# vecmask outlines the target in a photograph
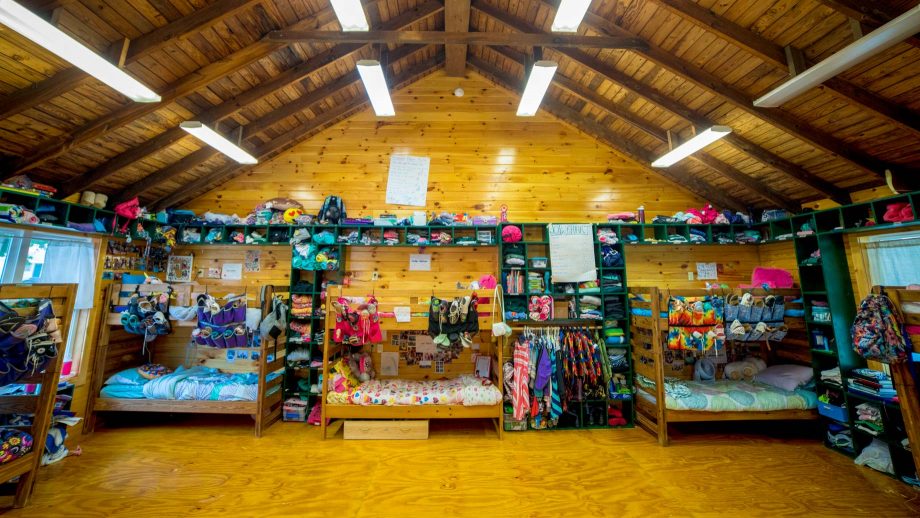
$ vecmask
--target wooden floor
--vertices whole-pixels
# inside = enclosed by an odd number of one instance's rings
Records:
[[[252,438],[252,424],[237,416],[211,417],[210,423],[197,417],[181,417],[169,424],[100,428],[93,437],[82,441],[83,455],[43,469],[30,508],[10,511],[4,516],[294,516],[575,516],[785,516],[920,516],[920,492],[866,469],[810,440],[784,430],[779,438],[736,432],[726,435],[699,433],[675,434],[673,447],[662,448],[643,430],[508,433],[501,443],[484,423],[471,423],[458,430],[434,422],[429,441],[343,441],[341,437],[320,443],[317,428],[283,422],[270,427],[263,439]]]

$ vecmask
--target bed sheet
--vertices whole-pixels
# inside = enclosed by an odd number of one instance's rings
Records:
[[[102,397],[137,399],[239,401],[253,401],[257,399],[258,391],[258,376],[254,373],[232,374],[224,373],[212,368],[197,366],[189,369],[179,367],[174,373],[159,377],[140,385],[113,383],[106,385],[101,392]]]
[[[327,393],[327,401],[332,404],[345,404],[369,406],[447,405],[484,406],[499,404],[502,400],[502,394],[490,381],[468,375],[462,375],[452,379],[419,381],[399,379],[383,379],[373,380],[363,383],[353,390],[339,393],[331,392]]]
[[[718,380],[709,382],[669,379],[666,383],[666,408],[670,410],[683,410],[709,412],[748,411],[755,412],[785,410],[812,409],[817,407],[817,396],[815,392],[799,388],[790,392],[762,383],[730,380]],[[654,392],[654,382],[646,378],[641,379],[637,377],[640,387],[639,396],[654,403],[656,398],[650,391]]]

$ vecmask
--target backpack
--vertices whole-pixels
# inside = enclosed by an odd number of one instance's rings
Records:
[[[854,349],[861,357],[887,363],[897,363],[906,360],[910,348],[909,337],[904,331],[889,298],[883,295],[869,294],[860,304],[851,329],[851,336]]]
[[[340,197],[332,195],[327,197],[326,198],[317,216],[317,218],[321,224],[340,224],[346,217],[346,213],[344,203]]]
[[[116,215],[124,219],[124,222],[120,228],[120,233],[125,233],[131,221],[136,220],[141,214],[141,210],[138,198],[136,197],[119,204],[114,207],[114,211]]]

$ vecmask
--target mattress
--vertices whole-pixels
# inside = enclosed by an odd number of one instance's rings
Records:
[[[107,383],[100,392],[102,397],[137,399],[218,401],[256,401],[258,393],[258,376],[254,373],[234,374],[224,373],[212,368],[197,366],[190,369],[178,368],[176,372],[147,381],[131,383]]]
[[[801,410],[817,408],[817,395],[812,391],[800,389],[790,392],[763,383],[728,380],[720,380],[708,382],[700,382],[685,380],[668,380],[666,388],[666,408],[670,410],[679,410],[709,412],[756,412],[786,410]],[[639,397],[654,404],[656,400],[655,396],[647,391],[654,391],[654,383],[649,380],[640,382]]]
[[[470,375],[462,375],[452,379],[422,381],[398,379],[377,379],[362,383],[356,389],[340,392],[328,392],[326,401],[333,404],[344,404],[370,406],[378,405],[389,406],[440,405],[485,406],[499,404],[502,400],[502,394],[490,381]]]

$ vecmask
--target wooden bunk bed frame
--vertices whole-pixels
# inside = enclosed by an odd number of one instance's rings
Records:
[[[0,466],[0,481],[6,482],[18,476],[15,494],[13,498],[13,506],[19,508],[28,504],[35,483],[51,422],[68,334],[70,330],[77,284],[42,284],[22,285],[0,284],[0,300],[31,299],[51,299],[55,317],[60,321],[59,329],[62,337],[57,356],[46,368],[43,372],[21,379],[16,382],[22,384],[41,384],[41,389],[37,395],[0,396],[0,413],[33,413],[34,415],[29,431],[33,438],[32,450],[21,457]]]
[[[393,419],[416,420],[439,419],[466,419],[479,418],[492,420],[499,438],[503,438],[503,402],[493,405],[466,406],[462,405],[430,405],[376,406],[327,404],[328,381],[330,374],[330,362],[340,354],[342,346],[331,342],[335,324],[335,311],[331,302],[338,297],[366,297],[365,291],[345,291],[340,288],[334,298],[331,293],[327,296],[323,356],[321,438],[327,439],[328,419]],[[410,306],[414,311],[428,311],[428,305],[419,306],[418,291],[406,291],[388,290],[380,298],[378,311],[385,313],[392,312],[397,306]],[[490,312],[492,301],[491,290],[476,290],[479,297],[479,338],[482,345],[490,344],[492,320]],[[405,331],[427,331],[428,317],[413,317],[410,323],[398,323],[392,318],[382,318],[380,325],[385,334],[383,343],[386,347],[389,333]],[[493,359],[492,369],[492,381],[503,394],[501,370],[502,360],[502,340],[491,343],[490,352]],[[439,290],[434,296],[449,298],[470,295],[470,290]],[[440,379],[449,375],[435,373],[433,366],[427,379]],[[380,378],[380,354],[375,354],[374,359],[377,370],[377,377]],[[409,376],[396,376],[403,379]],[[467,364],[471,369],[473,364]]]
[[[129,297],[121,297],[123,292],[160,293],[166,288],[167,284],[113,284],[108,287],[105,297],[110,309],[105,314],[94,357],[93,381],[87,403],[84,433],[92,433],[98,412],[148,412],[252,415],[255,423],[254,436],[261,437],[265,428],[280,419],[282,411],[282,375],[266,382],[268,374],[283,371],[285,354],[285,333],[274,340],[265,340],[259,347],[260,357],[256,362],[250,361],[249,369],[241,368],[237,372],[258,372],[258,394],[255,401],[214,401],[107,398],[99,395],[106,378],[117,372],[146,362],[141,352],[142,337],[124,332],[119,312],[114,311],[114,307],[127,305]],[[182,306],[194,305],[197,295],[204,293],[220,296],[232,293],[247,294],[253,287],[186,285],[173,285],[175,301],[170,303]],[[263,317],[270,311],[272,295],[289,293],[289,286],[267,286],[261,306]],[[174,333],[190,333],[197,324],[197,319],[182,321],[171,319]],[[200,357],[195,360],[200,364],[207,364],[209,356],[214,359],[226,350],[199,346]],[[156,348],[158,342],[154,341],[151,347]]]
[[[636,394],[636,424],[657,437],[661,446],[669,446],[668,423],[767,420],[817,420],[817,410],[739,411],[715,412],[667,409],[663,382],[666,377],[664,351],[667,344],[668,319],[661,316],[662,311],[667,311],[668,298],[673,295],[692,297],[710,295],[724,295],[724,293],[698,289],[663,290],[656,287],[631,287],[630,292],[630,306],[651,310],[651,317],[630,314],[631,353],[635,372],[655,381],[655,403]],[[773,343],[773,355],[784,360],[807,364],[810,360],[810,351],[807,339],[797,339],[787,336],[788,342],[797,343],[797,347],[778,347],[780,343]],[[786,323],[791,332],[803,330],[802,319],[791,319],[787,316]],[[799,289],[775,289],[768,292],[772,294],[799,297]],[[735,290],[738,294],[757,290]],[[632,295],[641,295],[643,300],[639,301]],[[672,372],[667,377],[674,377]]]

